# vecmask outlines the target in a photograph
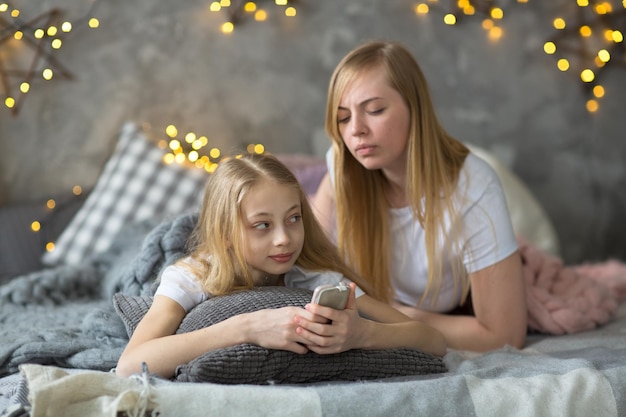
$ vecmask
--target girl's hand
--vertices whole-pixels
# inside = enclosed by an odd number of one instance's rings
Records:
[[[344,310],[337,310],[317,304],[307,304],[304,309],[313,315],[313,319],[303,315],[297,315],[293,321],[297,325],[296,333],[304,339],[304,343],[308,349],[319,354],[339,353],[354,348],[363,344],[362,338],[368,321],[360,317],[357,308],[355,292],[356,284],[351,283],[348,301]]]
[[[300,354],[307,353],[309,349],[305,346],[309,341],[297,332],[298,324],[295,318],[304,317],[309,324],[318,321],[323,322],[327,320],[322,317],[317,317],[312,313],[306,311],[298,307],[284,307],[282,308],[261,310],[246,314],[244,327],[246,335],[246,341],[269,349],[274,349],[285,350]]]

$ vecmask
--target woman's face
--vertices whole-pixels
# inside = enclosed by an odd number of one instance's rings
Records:
[[[399,92],[390,86],[384,68],[378,67],[364,72],[358,76],[349,84],[339,102],[337,121],[340,133],[345,144],[354,158],[358,161],[367,169],[401,170],[403,172],[406,165],[406,154],[410,124],[410,110]]]
[[[304,241],[304,228],[302,220],[300,195],[297,189],[268,180],[264,179],[253,186],[243,199],[241,204],[243,225],[244,255],[247,262],[252,271],[254,282],[258,285],[268,285],[264,278],[280,276],[290,270],[294,265],[302,250]]]

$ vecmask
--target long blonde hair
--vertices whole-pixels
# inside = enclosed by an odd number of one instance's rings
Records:
[[[410,111],[410,126],[407,150],[406,191],[414,216],[424,229],[428,267],[428,283],[422,301],[432,290],[435,303],[441,286],[440,278],[443,270],[442,251],[437,249],[443,244],[447,250],[459,250],[460,227],[454,202],[452,198],[464,160],[469,152],[467,147],[447,134],[437,119],[425,77],[415,59],[405,47],[395,42],[368,42],[355,49],[343,58],[336,68],[329,82],[325,128],[333,144],[338,227],[337,231],[338,245],[342,254],[361,276],[371,281],[374,297],[387,302],[393,295],[390,276],[391,237],[388,217],[390,205],[385,196],[387,181],[381,170],[367,170],[355,159],[346,147],[339,131],[337,114],[341,98],[351,82],[364,72],[376,68],[384,68],[389,84],[402,96]],[[467,297],[469,282],[461,261],[458,257],[452,265],[456,285],[460,285],[463,300]],[[452,224],[451,236],[444,236],[446,211]]]
[[[244,256],[243,225],[241,203],[249,191],[262,180],[266,179],[296,189],[300,197],[301,211],[305,237],[302,251],[295,264],[304,269],[314,271],[338,271],[354,282],[367,292],[370,286],[347,266],[334,245],[326,235],[314,215],[305,193],[293,173],[278,159],[270,155],[245,154],[240,156],[225,159],[207,181],[200,214],[190,240],[192,262],[179,261],[179,265],[189,268],[201,281],[205,291],[215,296],[231,293],[236,290],[253,288],[254,284],[250,270]]]

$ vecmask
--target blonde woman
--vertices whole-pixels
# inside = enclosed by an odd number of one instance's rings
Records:
[[[303,354],[311,351],[321,354],[337,353],[354,348],[375,349],[402,347],[415,348],[438,356],[447,352],[442,335],[430,327],[407,317],[388,305],[365,295],[368,285],[347,266],[316,220],[305,194],[293,174],[273,156],[247,155],[223,162],[207,182],[202,208],[193,237],[191,254],[164,270],[151,307],[136,329],[118,362],[117,373],[124,376],[140,372],[141,362],[147,362],[149,371],[167,378],[173,376],[176,368],[207,351],[245,343]],[[280,286],[314,289],[317,285],[344,282],[350,286],[350,296],[345,310],[337,310],[317,304],[308,304],[306,308],[292,307],[262,310],[232,317],[215,325],[189,333],[175,334],[186,313],[209,297],[226,294],[259,286]],[[361,317],[360,312],[372,320]]]
[[[484,351],[508,345],[521,348],[525,343],[527,313],[520,257],[503,191],[494,171],[460,142],[447,134],[437,120],[425,78],[414,57],[403,45],[393,42],[368,42],[349,52],[337,66],[330,80],[326,114],[326,130],[333,144],[327,155],[328,171],[312,201],[316,215],[329,235],[334,237],[342,254],[361,276],[369,279],[373,297],[391,304],[409,316],[431,325],[442,332],[450,348]],[[449,314],[468,303],[474,308],[468,315]]]

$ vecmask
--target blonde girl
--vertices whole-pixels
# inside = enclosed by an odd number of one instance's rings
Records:
[[[223,161],[207,183],[200,215],[191,242],[190,255],[164,270],[151,307],[136,329],[118,362],[117,374],[129,375],[140,371],[141,363],[146,362],[150,371],[165,377],[173,376],[176,368],[207,351],[245,343],[250,343],[273,349],[282,349],[301,354],[311,351],[321,354],[335,353],[355,348],[373,349],[411,347],[442,356],[447,351],[442,335],[430,327],[407,317],[388,305],[366,295],[369,285],[348,267],[318,223],[303,191],[293,174],[273,156],[249,154]],[[267,285],[314,289],[317,285],[341,282],[350,285],[350,298],[344,311],[309,303],[305,308],[291,306],[238,315],[212,326],[189,333],[174,334],[186,313],[207,298]],[[364,319],[358,312],[372,319]]]

